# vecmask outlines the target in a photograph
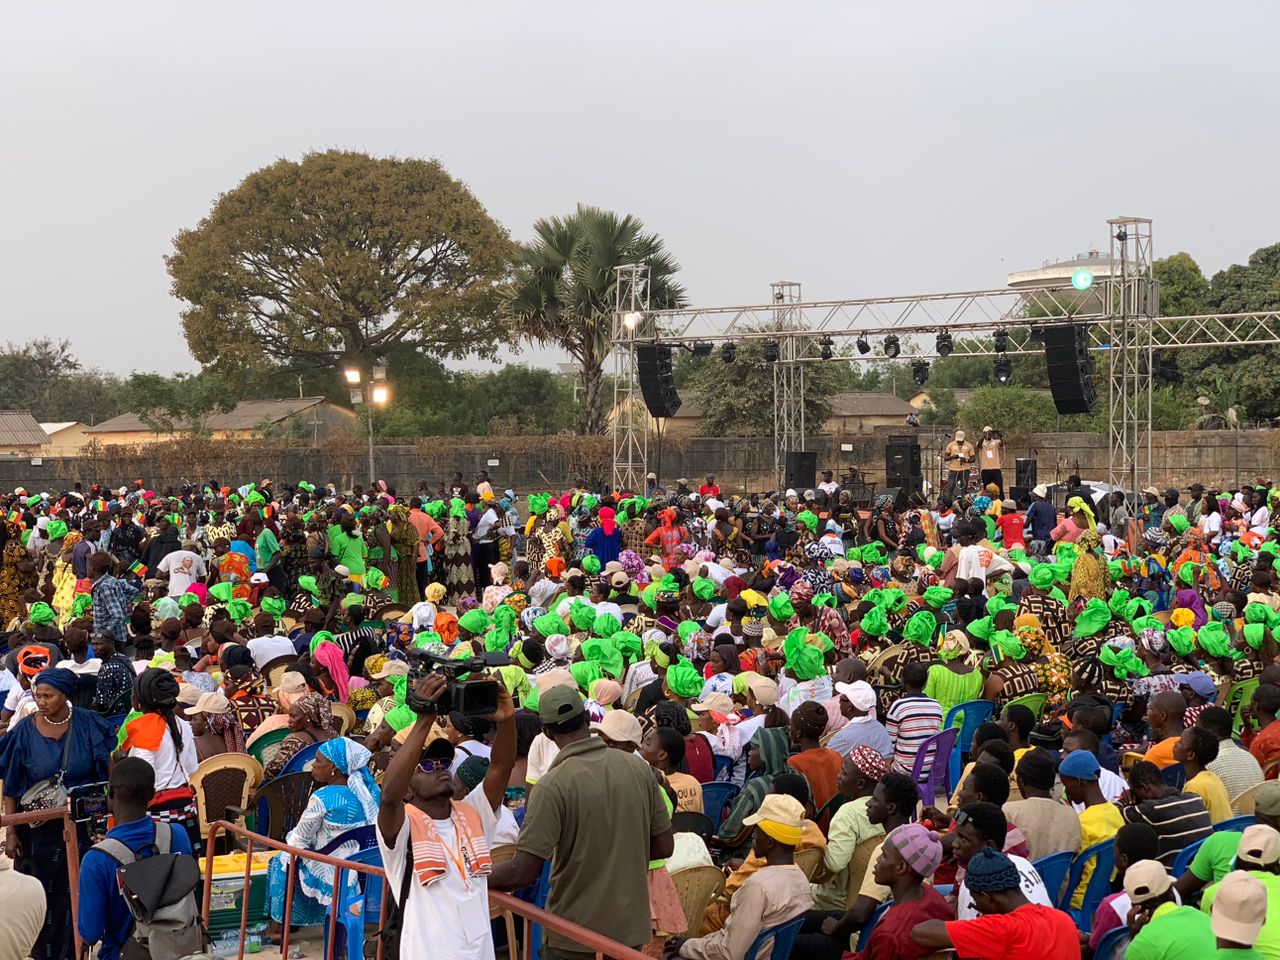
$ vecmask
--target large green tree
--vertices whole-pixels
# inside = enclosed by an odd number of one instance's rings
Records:
[[[0,409],[29,410],[38,421],[79,421],[95,423],[114,416],[122,410],[122,383],[119,377],[86,367],[73,355],[70,341],[40,337],[21,344],[0,345]]]
[[[440,355],[460,356],[493,346],[488,334],[497,305],[497,286],[508,274],[514,249],[507,235],[463,183],[455,179],[435,160],[376,158],[360,153],[334,150],[306,155],[301,162],[283,159],[253,173],[216,201],[210,214],[194,228],[179,232],[167,261],[174,295],[187,303],[181,317],[189,348],[201,363],[233,370],[262,361],[333,370],[348,362],[368,362],[405,342]]]
[[[220,376],[214,372],[206,371],[196,374],[181,373],[170,376],[154,373],[133,373],[124,384],[125,407],[136,414],[156,434],[167,434],[176,432],[205,433],[205,421],[214,412],[228,412],[236,406],[238,398]]]
[[[639,219],[581,204],[568,216],[540,219],[533,225],[535,241],[521,246],[515,280],[505,291],[504,302],[514,333],[536,342],[557,344],[578,362],[585,397],[579,427],[584,434],[603,433],[605,422],[602,393],[603,365],[610,351],[612,317],[615,311],[616,267],[640,262],[649,266],[649,306],[655,310],[678,307],[685,303],[684,288],[674,278],[680,267],[657,234],[647,233]]]

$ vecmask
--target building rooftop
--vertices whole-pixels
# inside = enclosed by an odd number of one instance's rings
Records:
[[[50,438],[29,411],[13,410],[0,410],[0,445],[9,446],[41,446],[51,443]]]
[[[277,423],[325,402],[325,397],[305,397],[280,400],[243,401],[229,412],[215,414],[206,420],[204,426],[210,430],[248,430],[265,423]],[[87,433],[153,432],[136,413],[126,413],[86,428]],[[180,430],[186,424],[175,424]]]

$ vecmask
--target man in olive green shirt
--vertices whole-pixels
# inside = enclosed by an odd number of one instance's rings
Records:
[[[653,935],[649,905],[648,874],[650,860],[665,860],[675,850],[670,818],[649,764],[634,754],[610,749],[589,731],[583,700],[575,687],[555,687],[540,696],[539,715],[545,734],[560,748],[557,757],[532,791],[514,859],[495,866],[488,882],[491,889],[512,890],[535,882],[546,860],[552,859],[551,891],[546,910],[632,948],[649,944]],[[548,930],[542,954],[548,960],[574,960],[594,956],[594,951],[569,938]]]

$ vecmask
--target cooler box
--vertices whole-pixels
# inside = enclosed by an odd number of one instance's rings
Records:
[[[213,863],[213,877],[210,901],[209,915],[206,919],[211,937],[217,941],[219,932],[232,930],[238,939],[244,891],[244,875],[246,863],[246,853],[238,852],[215,857]],[[247,922],[250,930],[256,925],[267,921],[267,870],[271,859],[276,855],[275,851],[254,853],[248,895]],[[199,861],[203,875],[206,862],[202,857]]]

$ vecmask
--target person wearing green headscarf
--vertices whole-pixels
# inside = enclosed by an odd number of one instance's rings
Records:
[[[665,674],[664,683],[672,698],[687,703],[700,695],[704,682],[703,678],[691,662],[681,655],[677,660],[668,667]]]
[[[1022,641],[1014,632],[1006,630],[998,630],[993,632],[990,638],[990,643],[992,651],[997,654],[997,660],[1010,659],[1016,661],[1021,661],[1026,657],[1027,651]]]
[[[478,607],[474,607],[458,618],[458,642],[461,643],[474,637],[482,637],[489,628],[489,615]]]
[[[819,647],[809,642],[809,632],[807,628],[799,627],[789,632],[784,640],[783,649],[786,669],[791,678],[798,682],[784,693],[783,711],[788,712],[788,696],[806,685],[822,686],[825,680],[825,688],[829,691],[831,687],[830,678],[826,676],[823,654]],[[804,695],[790,705],[812,699],[828,699],[832,695],[828,692],[822,697]]]
[[[932,649],[938,632],[938,622],[936,616],[928,610],[919,610],[908,619],[903,629],[903,637],[905,641]]]
[[[951,600],[954,595],[954,591],[946,587],[936,585],[928,587],[924,590],[923,597],[927,605],[935,610],[940,610]]]

